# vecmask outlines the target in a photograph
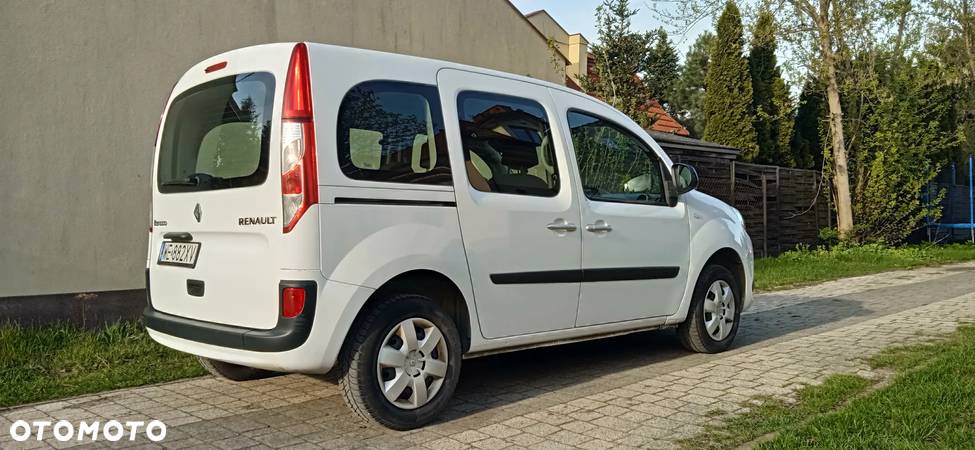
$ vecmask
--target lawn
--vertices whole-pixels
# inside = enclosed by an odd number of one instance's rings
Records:
[[[857,276],[886,271],[944,264],[975,259],[975,246],[968,244],[954,244],[941,246],[917,245],[892,248],[879,245],[867,245],[856,247],[839,247],[828,250],[817,249],[813,250],[807,249],[787,252],[777,257],[767,258],[760,258],[755,261],[755,290],[778,289],[847,277]]]
[[[896,372],[889,384],[871,391],[872,382],[853,375],[834,375],[818,386],[810,386],[800,390],[795,405],[768,399],[745,414],[729,417],[722,424],[682,443],[685,448],[734,448],[750,443],[764,449],[826,448],[831,449],[866,448],[939,449],[972,448],[975,443],[975,326],[965,326],[945,340],[888,350],[868,359],[873,367],[890,369]]]
[[[834,413],[818,416],[802,426],[786,430],[760,448],[832,448],[836,449],[857,448],[939,448],[948,449],[971,448],[975,445],[975,327],[970,326],[961,329],[946,341],[887,351],[872,359],[872,366],[894,368],[899,371],[892,384],[851,402]]]
[[[0,326],[0,407],[4,407],[101,391],[168,381],[201,375],[205,372],[194,357],[171,350],[153,342],[138,322],[123,322],[95,331],[64,326],[36,328]]]

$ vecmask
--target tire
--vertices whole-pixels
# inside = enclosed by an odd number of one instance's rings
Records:
[[[199,362],[209,373],[218,378],[234,381],[246,381],[260,379],[270,377],[276,375],[276,372],[243,366],[202,357],[198,357]]]
[[[385,298],[368,310],[352,329],[340,360],[341,368],[339,383],[346,402],[351,410],[367,421],[397,430],[410,430],[424,425],[435,419],[448,403],[456,387],[461,367],[461,340],[456,324],[434,301],[425,296],[413,294],[400,294]],[[407,329],[413,329],[416,335],[415,344],[410,343]],[[386,356],[381,364],[379,357],[381,349]],[[438,330],[441,339],[433,340]]]
[[[720,265],[709,265],[703,269],[696,284],[687,317],[678,327],[678,336],[682,345],[688,350],[700,353],[718,353],[727,350],[731,345],[738,331],[742,306],[742,300],[737,280],[729,269]],[[717,308],[714,313],[705,309],[712,309],[712,305]]]

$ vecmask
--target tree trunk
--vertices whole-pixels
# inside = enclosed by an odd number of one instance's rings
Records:
[[[833,178],[834,196],[837,215],[837,230],[841,239],[848,238],[853,228],[852,204],[849,180],[847,155],[844,138],[842,106],[840,102],[835,55],[833,51],[827,12],[819,17],[820,51],[821,49],[827,85],[827,99],[830,116],[829,123],[830,127],[833,168]],[[823,0],[824,5],[829,1]]]

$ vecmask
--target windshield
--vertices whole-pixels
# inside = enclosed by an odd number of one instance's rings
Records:
[[[270,73],[258,72],[229,76],[205,83],[183,92],[173,101],[166,118],[160,143],[157,182],[159,191],[163,193],[199,191],[259,185],[267,179],[270,129],[273,103],[274,79]]]

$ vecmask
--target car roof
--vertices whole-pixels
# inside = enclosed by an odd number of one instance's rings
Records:
[[[453,69],[506,78],[534,84],[585,98],[612,108],[612,106],[601,100],[584,93],[559,84],[523,75],[454,62],[411,55],[345,46],[307,42],[310,50],[327,52],[334,51],[339,51],[343,52],[353,50],[361,56],[374,58],[378,61],[389,60],[394,60],[399,63],[408,62],[417,66],[422,66],[427,69],[438,71],[442,69]]]

